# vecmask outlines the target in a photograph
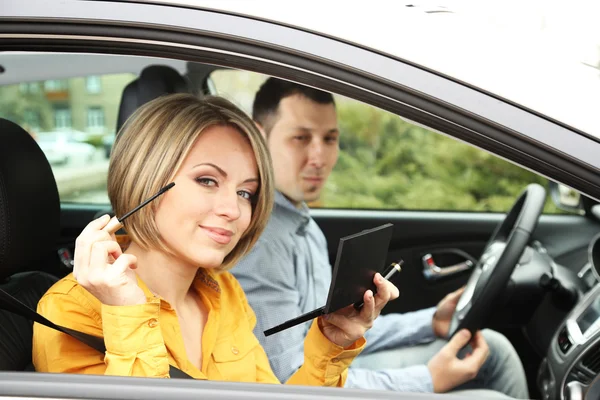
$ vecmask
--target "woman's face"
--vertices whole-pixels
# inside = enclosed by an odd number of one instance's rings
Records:
[[[176,184],[172,189],[166,192],[160,202],[155,218],[162,240],[184,261],[196,267],[216,268],[221,265],[225,257],[235,246],[250,224],[252,211],[251,203],[259,187],[259,178],[256,160],[250,144],[238,130],[229,126],[213,126],[206,129],[195,142],[173,180]]]

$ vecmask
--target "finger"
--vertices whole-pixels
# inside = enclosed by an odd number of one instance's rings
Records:
[[[485,362],[488,356],[488,352],[483,350],[482,348],[478,348],[473,351],[469,356],[464,358],[458,362],[461,367],[461,369],[467,373],[470,379],[476,378],[475,377]]]
[[[375,307],[375,299],[371,290],[367,290],[363,296],[363,301],[364,303],[359,314],[359,318],[363,321],[370,327],[373,320],[377,317]]]
[[[109,221],[102,229],[110,234],[114,234],[123,226],[116,216],[112,218]]]
[[[458,301],[459,297],[460,298],[463,293],[465,289],[465,287],[464,286],[449,294],[449,298],[454,301]]]
[[[91,221],[91,222],[87,224],[85,228],[83,229],[82,233],[88,231],[93,231],[100,230],[105,227],[108,222],[110,221],[110,216],[107,214],[105,214],[100,217]]]
[[[113,241],[100,241],[93,244],[90,259],[88,275],[89,279],[93,280],[100,277],[105,274],[109,259],[110,256],[117,258],[121,255],[121,250],[119,244]]]
[[[111,267],[115,269],[115,272],[123,272],[128,269],[133,269],[131,270],[137,269],[137,259],[134,255],[130,254],[126,254],[124,253],[118,257],[114,263]]]
[[[471,338],[471,333],[466,329],[462,329],[454,335],[446,345],[445,348],[452,353],[453,356],[456,356],[461,349],[468,344]]]
[[[373,324],[362,321],[362,320],[355,311],[348,314],[348,315],[341,313],[342,309],[334,313],[328,314],[324,318],[327,323],[336,327],[345,338],[347,340],[354,341],[363,336],[368,327],[369,327]]]
[[[374,277],[374,282],[376,286],[377,290],[377,294],[375,297],[375,306],[379,311],[391,300],[395,299],[399,296],[399,292],[397,287],[377,273]]]
[[[110,241],[111,239],[109,234],[100,230],[84,230],[76,239],[74,255],[74,265],[73,272],[76,279],[79,274],[85,274],[89,266],[92,245],[97,242],[104,241]]]
[[[477,361],[479,365],[483,364],[489,355],[489,347],[482,334],[479,330],[473,337],[470,342],[472,349],[471,357]]]

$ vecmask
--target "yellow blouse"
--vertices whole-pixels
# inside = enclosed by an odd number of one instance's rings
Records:
[[[33,340],[33,362],[38,372],[49,372],[118,375],[122,376],[169,377],[169,364],[173,365],[194,378],[199,379],[246,382],[279,383],[271,368],[266,354],[252,332],[257,320],[237,280],[229,273],[216,273],[206,270],[200,270],[193,285],[208,311],[208,316],[202,336],[202,367],[199,371],[187,358],[176,311],[165,300],[153,295],[145,284],[138,278],[138,283],[146,294],[148,302],[142,305],[126,306],[108,306],[103,304],[76,282],[72,274],[64,278],[51,287],[38,304],[38,312],[54,323],[92,335],[104,337],[106,353],[102,354],[73,338],[35,322]],[[320,331],[317,321],[314,321],[305,340],[303,366],[285,383],[320,386],[344,386],[349,364],[364,349],[365,339],[362,338],[346,349],[333,344]]]

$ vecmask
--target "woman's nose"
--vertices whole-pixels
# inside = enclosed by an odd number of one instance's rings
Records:
[[[236,190],[231,191],[229,190],[223,190],[217,198],[215,206],[215,213],[224,217],[230,220],[235,220],[239,218],[241,213],[239,202],[239,197]]]

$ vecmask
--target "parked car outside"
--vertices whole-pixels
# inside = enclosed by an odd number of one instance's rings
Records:
[[[40,132],[36,134],[36,139],[40,147],[48,159],[51,165],[81,165],[91,161],[96,153],[96,148],[90,144],[82,142],[76,139],[76,134],[68,131],[55,131],[51,132]]]

